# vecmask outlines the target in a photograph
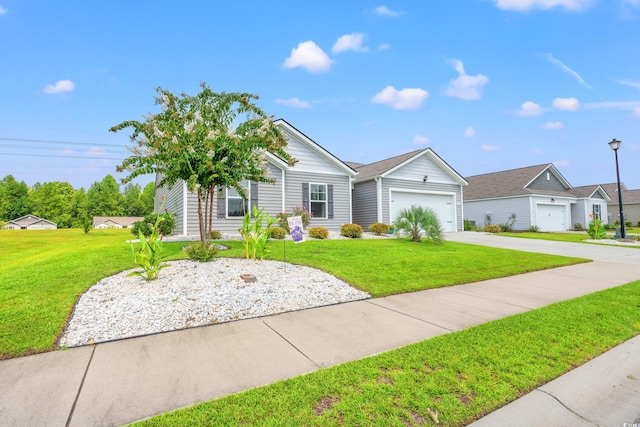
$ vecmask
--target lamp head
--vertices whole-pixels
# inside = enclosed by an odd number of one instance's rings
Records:
[[[615,138],[610,142],[608,143],[612,150],[616,151],[617,150],[618,150],[621,144],[621,141],[615,139]]]

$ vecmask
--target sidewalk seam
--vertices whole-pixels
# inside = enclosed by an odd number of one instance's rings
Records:
[[[454,332],[458,330],[448,328],[438,324],[431,322],[425,320],[408,314],[407,313],[374,303],[373,300],[366,300],[365,302],[372,304],[379,308],[385,309],[412,319],[417,320],[423,323],[429,324],[445,330],[450,332]]]
[[[75,398],[72,406],[65,426],[69,427],[78,401],[89,369],[97,346],[94,345],[88,362],[80,384]]]
[[[496,302],[507,305],[524,309],[530,311],[541,307],[534,307],[534,308],[521,305],[508,302],[502,301],[481,296],[466,292],[459,290],[451,289],[455,287],[450,287],[446,288],[440,288],[446,291],[462,294],[469,296],[472,296],[489,301]],[[458,286],[464,286],[463,284]],[[546,305],[553,304],[551,303]]]
[[[264,324],[275,333],[279,336],[292,347],[298,352],[302,355],[308,360],[315,366],[319,369],[321,366],[308,356],[290,341],[268,324],[268,323],[261,319],[263,323]]]
[[[541,392],[542,392],[555,400],[563,407],[567,410],[583,420],[595,426],[599,426],[599,424],[598,423],[583,416],[570,408],[566,405],[558,398],[552,394],[539,388],[535,390]]]

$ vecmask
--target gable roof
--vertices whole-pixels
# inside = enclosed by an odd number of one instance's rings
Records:
[[[383,178],[398,169],[418,158],[422,156],[426,156],[457,182],[462,185],[467,185],[467,181],[441,158],[430,148],[417,150],[386,159],[381,160],[373,163],[356,167],[358,174],[355,182],[359,182],[379,177]]]
[[[591,198],[597,193],[601,194],[605,201],[610,201],[611,199],[605,190],[599,185],[586,185],[588,186],[571,187],[568,191],[572,194],[580,198]]]
[[[336,167],[351,176],[354,176],[358,174],[356,170],[344,162],[314,141],[285,120],[281,118],[274,121],[277,126],[283,127],[296,136],[301,141],[305,143],[310,149]]]
[[[30,214],[13,220],[8,221],[8,224],[13,224],[23,226],[27,226],[40,222],[44,222],[48,223],[52,225],[56,225],[56,224],[52,222],[42,218],[37,217],[33,215]]]
[[[135,222],[144,220],[144,217],[136,217],[114,216],[109,216],[105,217],[97,216],[93,218],[93,228],[101,224],[110,223],[116,224],[126,228]]]
[[[538,165],[503,171],[467,177],[469,185],[465,191],[465,200],[474,200],[539,194],[539,195],[576,197],[568,191],[572,187],[552,164],[541,164]],[[530,184],[547,171],[553,174],[566,188],[564,191],[535,188],[528,188]]]
[[[600,186],[605,190],[612,200],[617,200],[617,196],[618,190],[617,183],[608,183],[606,184],[601,184]],[[625,185],[621,181],[621,189],[624,197],[625,192],[628,191]]]

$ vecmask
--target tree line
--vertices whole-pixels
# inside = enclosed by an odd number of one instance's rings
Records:
[[[18,182],[12,175],[7,175],[0,182],[0,222],[6,222],[30,214],[56,223],[59,228],[81,228],[84,222],[96,216],[145,216],[154,212],[154,182],[149,183],[143,189],[139,184],[127,183],[121,193],[119,185],[113,176],[108,175],[100,181],[96,181],[86,190],[82,187],[76,190],[69,182],[56,181],[52,182],[37,183],[30,187],[22,181]]]

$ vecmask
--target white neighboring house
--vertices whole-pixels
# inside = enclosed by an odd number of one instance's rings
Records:
[[[123,228],[132,228],[134,223],[140,221],[144,220],[144,217],[121,217],[93,217],[93,228],[96,229]]]
[[[573,224],[580,223],[585,229],[593,216],[607,222],[607,203],[611,200],[606,192],[600,185],[573,188],[552,163],[533,166],[467,177],[469,184],[465,192],[464,205],[465,219],[472,221],[477,226],[483,227],[489,224],[510,224],[513,230],[526,230],[533,226],[538,227],[540,231],[565,231],[573,228]]]
[[[27,215],[17,219],[9,221],[4,227],[6,229],[11,229],[16,230],[23,229],[27,229],[31,230],[36,229],[57,229],[57,224],[54,223],[45,219],[40,218],[33,215]]]
[[[351,190],[352,180],[357,172],[286,121],[280,119],[274,122],[289,140],[285,151],[299,161],[293,166],[289,166],[285,161],[274,155],[266,153],[268,177],[274,179],[273,183],[242,182],[248,190],[248,198],[244,200],[232,189],[217,189],[214,202],[212,228],[221,232],[236,233],[241,224],[245,211],[251,211],[254,205],[265,210],[270,216],[275,217],[278,213],[292,210],[295,206],[303,206],[314,215],[309,227],[320,226],[332,230],[339,230],[341,225],[352,222],[351,211]],[[157,187],[155,193],[155,211],[164,210],[175,215],[176,227],[173,234],[182,235],[199,235],[197,192],[189,192],[184,181],[178,181],[172,186]],[[156,175],[156,186],[162,177]]]
[[[468,182],[451,167],[430,148],[426,148],[365,165],[356,163],[349,163],[358,171],[353,190],[353,221],[366,229],[372,224],[378,222],[390,224],[396,219],[397,212],[416,204],[434,210],[440,221],[443,231],[455,232],[463,229],[463,188]]]

